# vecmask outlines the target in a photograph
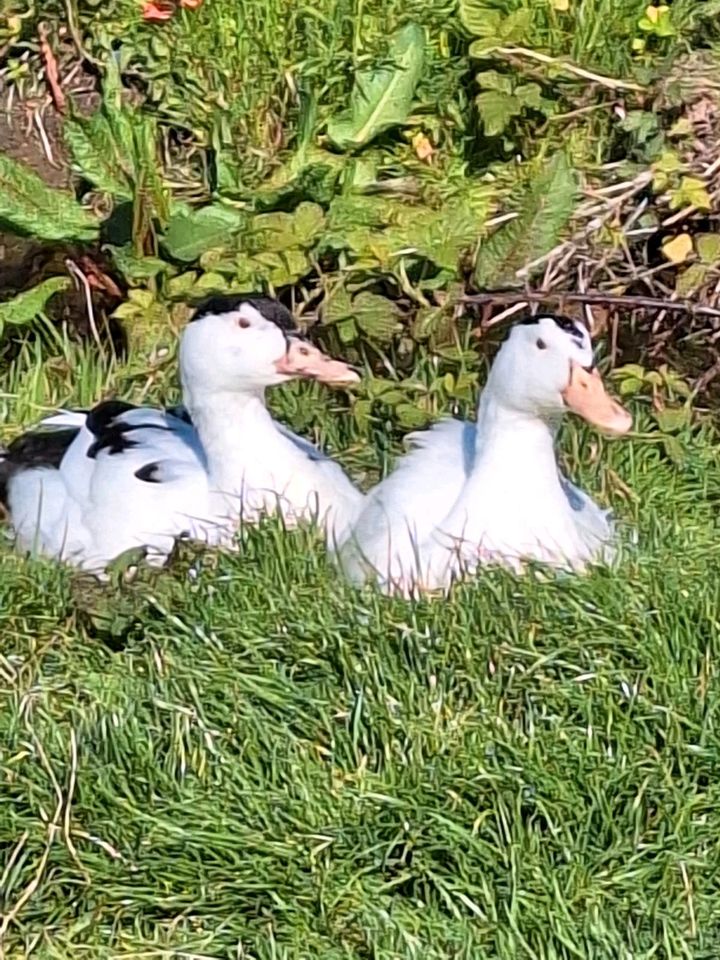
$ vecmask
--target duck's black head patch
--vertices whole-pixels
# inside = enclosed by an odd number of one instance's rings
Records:
[[[223,314],[238,311],[243,304],[248,304],[258,311],[264,318],[278,326],[283,332],[290,333],[295,332],[297,328],[294,318],[288,309],[276,300],[261,294],[251,294],[233,295],[214,295],[197,304],[191,322],[201,319],[206,316]]]
[[[571,336],[575,343],[581,348],[585,343],[585,332],[581,324],[563,315],[546,313],[540,313],[533,316],[529,316],[520,321],[524,325],[528,325],[537,324],[541,319],[548,318],[552,320],[559,328]]]

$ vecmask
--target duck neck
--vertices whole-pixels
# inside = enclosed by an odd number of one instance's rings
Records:
[[[482,474],[485,479],[489,468],[500,482],[511,486],[532,484],[544,479],[555,484],[559,483],[555,447],[555,441],[559,426],[559,420],[545,418],[507,407],[498,401],[491,392],[484,391],[478,410],[475,464],[471,475]]]
[[[258,455],[263,436],[267,436],[272,427],[272,418],[266,407],[264,387],[239,392],[231,391],[224,392],[198,393],[186,389],[184,401],[200,440],[206,461],[206,467],[211,486],[226,493],[239,493],[248,464]]]

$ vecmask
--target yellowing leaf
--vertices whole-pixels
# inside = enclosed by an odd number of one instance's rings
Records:
[[[434,149],[429,139],[422,132],[418,132],[412,139],[412,145],[418,158],[422,161],[428,161],[433,157]]]
[[[695,263],[690,265],[683,271],[678,276],[675,286],[675,293],[682,298],[687,298],[703,285],[707,279],[709,272],[709,268],[707,264],[699,263]]]
[[[569,10],[569,0],[550,0],[550,3],[553,9],[559,12],[565,12]]]
[[[708,233],[697,235],[696,240],[698,254],[702,262],[709,265],[716,265],[720,259],[720,234]]]
[[[667,259],[674,264],[680,264],[686,261],[693,252],[693,242],[691,237],[687,234],[683,233],[665,242],[662,247],[662,252]]]
[[[670,207],[673,209],[679,209],[688,205],[692,205],[699,210],[708,211],[712,208],[712,202],[709,194],[703,181],[697,178],[688,176],[684,176],[681,180],[679,188],[673,192],[670,201]]]

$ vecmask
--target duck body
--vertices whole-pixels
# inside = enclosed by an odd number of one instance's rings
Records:
[[[129,548],[145,546],[149,562],[163,563],[177,538],[186,537],[213,545],[231,546],[240,524],[256,522],[262,514],[280,513],[288,524],[315,519],[333,541],[345,535],[359,511],[363,496],[330,458],[274,420],[265,406],[265,387],[293,376],[311,376],[331,382],[357,380],[346,365],[330,359],[289,331],[291,320],[280,314],[286,327],[278,327],[278,305],[262,297],[218,303],[217,299],[186,329],[181,342],[181,368],[185,406],[166,411],[109,401],[86,413],[62,412],[41,423],[41,431],[19,438],[0,462],[0,481],[4,474],[5,498],[20,549],[33,549],[95,571]]]
[[[386,592],[406,595],[448,588],[453,581],[485,564],[501,564],[519,573],[529,560],[580,570],[590,561],[610,557],[614,530],[609,514],[563,476],[556,461],[555,441],[571,376],[586,380],[597,407],[595,421],[621,432],[630,427],[629,416],[605,394],[592,365],[592,354],[586,330],[558,327],[558,318],[546,317],[515,329],[497,357],[479,404],[477,422],[449,420],[410,437],[414,448],[400,460],[394,472],[371,491],[350,535],[337,554],[344,572],[356,583],[373,578]]]

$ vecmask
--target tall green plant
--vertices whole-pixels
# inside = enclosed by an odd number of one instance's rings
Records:
[[[135,255],[157,253],[156,225],[163,226],[168,222],[170,205],[169,194],[163,182],[159,163],[156,121],[140,109],[129,104],[123,95],[119,66],[113,57],[107,63],[100,109],[90,118],[76,116],[66,121],[65,134],[74,171],[100,191],[109,194],[115,201],[132,203],[132,238]]]

